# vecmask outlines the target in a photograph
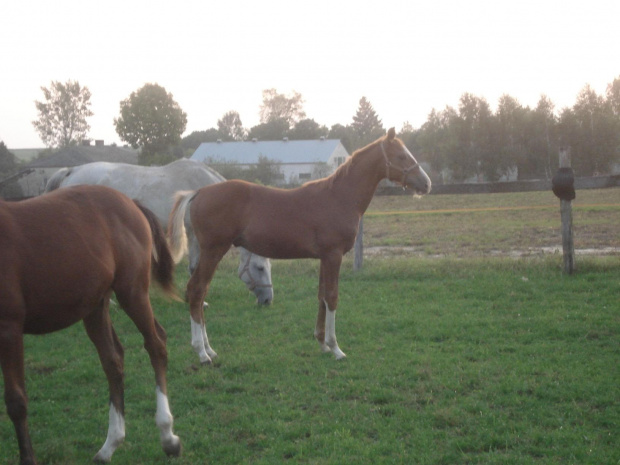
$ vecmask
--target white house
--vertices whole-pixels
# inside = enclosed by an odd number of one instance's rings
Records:
[[[323,177],[330,174],[350,156],[339,139],[295,140],[284,139],[277,141],[265,141],[221,142],[223,141],[202,143],[190,158],[195,160],[212,164],[227,163],[238,165],[243,168],[258,164],[260,157],[264,157],[276,163],[283,177],[282,184],[296,184]]]

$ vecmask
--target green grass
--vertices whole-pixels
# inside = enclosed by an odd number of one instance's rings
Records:
[[[617,297],[620,291],[620,262],[614,257],[583,260],[576,276],[562,275],[558,260],[458,259],[368,259],[362,272],[353,274],[349,258],[343,266],[337,328],[340,344],[349,357],[341,363],[322,353],[312,338],[316,309],[317,264],[312,261],[275,262],[273,270],[276,299],[270,308],[258,308],[235,276],[235,258],[225,258],[213,284],[207,321],[211,342],[220,355],[213,367],[201,367],[189,345],[189,319],[185,306],[153,296],[158,318],[168,330],[170,404],[176,419],[175,429],[185,443],[181,459],[167,460],[160,450],[154,420],[154,379],[140,336],[121,310],[114,310],[113,319],[126,351],[127,442],[113,456],[113,463],[152,464],[277,464],[281,463],[338,464],[386,463],[441,464],[495,463],[500,464],[617,464],[620,458],[617,446],[620,423],[620,377],[617,366],[620,353],[620,320]],[[40,463],[60,464],[87,463],[102,444],[107,430],[107,387],[93,349],[79,324],[69,330],[44,337],[27,337],[27,380],[30,397],[30,426]],[[17,452],[12,425],[3,410],[0,414],[0,463],[16,463]]]
[[[227,255],[216,274],[208,300],[211,306],[207,314],[210,341],[220,356],[211,367],[201,367],[190,345],[189,313],[184,304],[169,302],[153,292],[155,314],[168,333],[170,405],[185,449],[180,459],[167,459],[161,450],[154,421],[155,399],[154,376],[138,331],[119,308],[111,310],[114,324],[125,349],[127,439],[111,460],[118,464],[423,464],[620,464],[620,370],[619,256],[577,258],[577,272],[570,277],[562,273],[562,255],[514,259],[490,256],[489,250],[523,249],[532,244],[547,246],[560,242],[558,202],[548,192],[470,196],[431,196],[418,201],[405,196],[374,199],[365,226],[367,246],[380,240],[395,246],[413,244],[425,251],[422,257],[366,257],[362,272],[352,273],[352,255],[345,257],[341,275],[337,329],[339,344],[349,357],[340,363],[321,351],[312,337],[317,309],[318,262],[314,261],[274,261],[273,266],[275,301],[271,307],[259,308],[236,276],[236,257]],[[94,349],[80,324],[44,337],[26,336],[26,382],[30,399],[29,422],[35,449],[40,464],[88,464],[103,442],[108,428],[107,384]],[[579,192],[573,209],[579,244],[619,247],[620,189]],[[0,407],[0,464],[18,464],[14,429],[4,409]],[[179,288],[188,280],[183,266],[178,271]],[[497,210],[498,206],[517,207],[538,206],[528,210]],[[411,215],[412,205],[432,212]],[[491,211],[464,212],[466,205]],[[400,211],[390,215],[371,214],[383,211]],[[439,252],[444,258],[425,258]]]

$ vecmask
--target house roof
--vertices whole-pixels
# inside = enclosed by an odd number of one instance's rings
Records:
[[[328,162],[331,156],[341,144],[339,139],[319,139],[317,140],[290,140],[268,141],[220,142],[206,142],[201,144],[190,158],[199,161],[217,162],[221,161],[238,164],[257,164],[261,156],[283,163],[305,163]]]
[[[118,162],[133,164],[137,164],[138,160],[137,150],[122,147],[110,146],[72,146],[61,150],[51,155],[38,159],[27,165],[30,168],[56,168],[76,166],[97,161]]]

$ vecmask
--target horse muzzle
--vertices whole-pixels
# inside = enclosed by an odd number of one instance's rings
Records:
[[[253,291],[256,297],[256,303],[259,305],[264,305],[266,306],[271,304],[273,300],[273,287],[256,287]]]

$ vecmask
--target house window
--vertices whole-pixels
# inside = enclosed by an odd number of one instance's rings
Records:
[[[311,178],[311,173],[299,173],[298,177],[299,177],[300,180],[310,180]]]
[[[336,166],[339,166],[343,164],[345,160],[345,157],[337,157],[335,158],[336,164]]]

